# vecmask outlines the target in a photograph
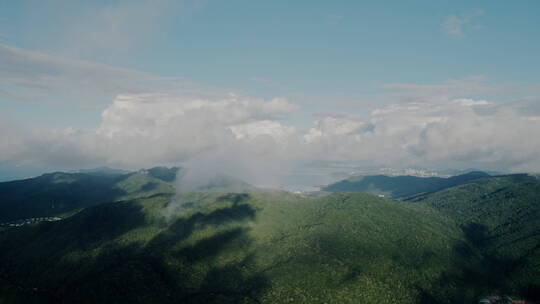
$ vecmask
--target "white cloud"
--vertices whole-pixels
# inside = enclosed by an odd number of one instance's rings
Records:
[[[454,103],[459,104],[463,106],[467,106],[484,105],[489,105],[493,103],[483,100],[476,100],[464,98],[462,99],[457,99],[453,101]]]
[[[279,141],[293,132],[294,128],[282,125],[274,119],[293,111],[297,108],[283,99],[266,100],[229,95],[217,100],[210,100],[202,98],[186,98],[182,96],[151,94],[140,94],[138,95],[119,95],[113,104],[103,111],[101,125],[95,133],[107,142],[109,150],[104,152],[111,162],[135,166],[141,164],[150,165],[157,162],[177,163],[189,160],[192,156],[209,151],[234,148],[243,146],[263,135],[269,136],[271,140]]]
[[[126,0],[106,1],[58,0],[53,1],[41,0],[23,4],[17,17],[21,20],[19,27],[20,39],[27,45],[35,45],[35,41],[46,41],[47,50],[74,58],[82,58],[107,62],[112,62],[125,56],[126,52],[133,54],[154,47],[160,40],[164,28],[171,25],[171,20],[183,18],[197,12],[205,6],[206,0]]]
[[[531,135],[531,130],[540,130],[540,99],[531,98],[505,103],[498,103],[470,96],[490,94],[494,89],[480,77],[451,80],[441,84],[390,84],[385,87],[394,91],[384,97],[394,101],[377,107],[369,115],[354,115],[321,111],[310,129],[304,130],[285,122],[298,107],[285,99],[276,98],[271,100],[242,96],[221,90],[210,90],[194,86],[177,89],[174,80],[157,78],[143,73],[79,61],[71,61],[0,45],[0,57],[8,60],[0,62],[0,88],[10,94],[21,93],[14,86],[27,91],[76,90],[106,91],[117,96],[103,111],[100,127],[90,131],[33,129],[2,119],[0,127],[0,162],[33,163],[77,168],[102,164],[133,168],[161,165],[183,165],[210,168],[251,181],[268,184],[279,183],[279,174],[309,161],[334,161],[367,165],[514,169],[540,170],[540,139]],[[158,84],[146,87],[152,80]]]
[[[238,96],[231,94],[210,98],[204,95],[197,97],[182,95],[149,93],[151,94],[120,94],[103,112],[101,125],[94,131],[80,132],[72,129],[58,130],[31,130],[7,122],[0,133],[0,162],[5,161],[29,164],[51,164],[63,167],[69,166],[82,167],[104,164],[129,168],[149,167],[157,164],[195,166],[213,163],[216,172],[246,178],[256,182],[258,176],[268,182],[267,178],[276,177],[271,172],[280,168],[276,163],[285,161],[285,154],[290,152],[288,143],[295,134],[294,127],[282,124],[277,119],[293,111],[297,108],[284,99],[267,100]]]
[[[331,160],[348,161],[361,161],[392,166],[411,165],[443,167],[486,167],[495,166],[506,169],[526,168],[540,170],[540,139],[531,135],[530,130],[540,129],[540,122],[516,110],[516,105],[512,103],[504,104],[494,104],[490,102],[460,99],[449,103],[411,103],[390,105],[373,111],[371,117],[363,123],[370,127],[359,128],[349,127],[346,132],[342,131],[344,125],[352,125],[347,119],[342,119],[340,123],[325,124],[323,120],[318,121],[310,133],[320,135],[311,139],[311,145],[323,150],[319,154],[332,156]],[[537,99],[535,104],[521,104],[522,107],[532,107],[538,104]],[[329,130],[329,126],[337,126]]]
[[[77,17],[77,22],[70,22],[70,26],[65,29],[66,45],[68,53],[86,56],[99,52],[103,53],[120,52],[128,51],[132,52],[134,48],[142,47],[157,32],[162,21],[174,2],[169,0],[137,0],[133,1],[118,1],[114,3],[90,7],[84,10]]]
[[[296,106],[283,99],[274,99],[267,101],[260,99],[241,97],[234,95],[225,96],[218,100],[209,100],[204,97],[194,98],[164,94],[138,94],[136,95],[119,95],[115,100],[112,105],[105,109],[102,115],[103,121],[97,133],[103,134],[110,138],[124,132],[129,135],[143,136],[161,127],[167,128],[172,124],[183,124],[193,120],[196,124],[206,125],[233,126],[263,119],[276,117],[296,110]]]
[[[540,170],[540,139],[530,131],[540,129],[539,99],[499,104],[481,100],[458,99],[445,103],[416,102],[387,105],[375,110],[368,116],[339,115],[320,117],[308,131],[303,132],[293,126],[282,123],[279,119],[295,110],[295,106],[282,99],[267,100],[227,95],[215,99],[197,98],[167,94],[120,94],[103,113],[101,126],[94,131],[82,132],[71,129],[59,130],[31,130],[4,120],[0,130],[0,161],[80,167],[103,164],[132,168],[160,165],[182,165],[231,175],[260,184],[279,185],[282,172],[289,172],[309,161],[324,161],[397,167],[479,168],[536,171]]]
[[[292,126],[285,126],[280,123],[276,121],[265,120],[261,120],[243,124],[235,125],[230,127],[231,131],[233,132],[237,139],[251,139],[255,138],[259,136],[269,136],[279,141],[287,138],[295,133],[295,128]]]
[[[350,134],[354,132],[359,130],[359,128],[365,125],[365,122],[349,119],[344,117],[340,118],[337,118],[333,116],[328,116],[330,117],[325,117],[315,122],[315,126],[310,129],[308,133],[304,135],[304,139],[309,143],[314,142],[319,138],[324,137],[331,137]]]
[[[430,84],[392,83],[384,85],[383,88],[393,91],[387,94],[388,100],[403,102],[427,102],[431,103],[438,102],[447,102],[467,96],[475,96],[481,94],[495,93],[498,89],[496,86],[488,83],[486,78],[481,76],[471,76],[463,78],[448,80],[442,83]]]
[[[459,17],[455,15],[449,15],[444,24],[444,28],[447,34],[454,36],[461,36],[463,35],[463,31],[462,29],[463,25],[467,24],[469,21],[467,18]]]
[[[449,15],[443,24],[443,28],[448,35],[460,37],[465,35],[465,27],[471,26],[471,24],[475,18],[482,16],[483,14],[482,10],[477,10],[469,14],[453,15]],[[474,28],[479,28],[475,24]]]
[[[79,98],[73,98],[73,102],[85,102],[81,93],[90,94],[92,98],[96,94],[115,95],[122,92],[143,92],[166,89],[180,83],[174,79],[158,77],[142,72],[90,62],[66,59],[42,53],[28,51],[6,45],[0,44],[0,95],[10,99],[20,99],[36,101],[55,101],[60,96],[70,93]],[[95,98],[91,101],[96,102]]]
[[[21,165],[30,164],[34,164],[45,165],[62,168],[77,167],[82,165],[103,163],[103,159],[96,148],[94,134],[77,132],[70,128],[60,130],[38,129],[31,129],[24,126],[5,117],[0,117],[0,162],[14,162]]]

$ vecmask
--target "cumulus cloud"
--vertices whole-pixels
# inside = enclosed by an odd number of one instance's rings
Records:
[[[178,165],[191,168],[192,175],[210,165],[217,174],[226,174],[261,184],[276,184],[274,179],[281,164],[290,158],[291,145],[294,141],[295,128],[281,123],[279,118],[296,110],[296,106],[283,99],[266,100],[227,94],[218,99],[215,95],[194,97],[183,95],[149,93],[145,94],[121,94],[102,112],[102,122],[96,130],[83,132],[71,129],[57,130],[30,130],[6,121],[0,133],[0,162],[9,161],[30,164],[51,164],[61,166],[85,167],[100,164],[130,168],[148,167],[158,165]]]
[[[540,139],[529,137],[530,131],[540,128],[538,116],[531,116],[522,111],[522,108],[536,108],[539,100],[501,104],[496,104],[481,100],[457,99],[447,103],[410,103],[389,105],[373,111],[369,119],[359,123],[345,118],[320,119],[308,134],[310,143],[318,147],[323,155],[331,155],[336,160],[343,161],[352,160],[376,163],[380,165],[395,166],[452,167],[495,167],[506,169],[526,168],[540,170]]]
[[[296,107],[283,99],[275,99],[267,101],[261,99],[245,98],[232,95],[216,100],[193,98],[186,99],[182,97],[156,94],[142,94],[138,95],[119,95],[113,104],[103,111],[101,124],[96,133],[109,142],[107,155],[113,156],[113,162],[131,164],[148,164],[160,159],[168,163],[181,162],[187,160],[193,155],[241,144],[241,140],[247,139],[255,140],[263,135],[269,136],[274,140],[280,140],[291,131],[290,127],[283,126],[278,122],[269,120],[294,111]]]
[[[152,165],[159,163],[180,165],[189,168],[191,177],[207,176],[210,172],[237,177],[258,184],[276,184],[276,176],[281,164],[289,158],[289,144],[294,136],[294,127],[285,125],[278,121],[279,117],[293,111],[297,108],[284,99],[267,100],[229,95],[217,100],[211,100],[199,98],[185,98],[178,96],[149,94],[151,95],[121,95],[103,112],[101,125],[96,132],[97,136],[107,143],[107,151],[101,151],[109,162],[129,166]]]
[[[29,129],[2,119],[0,131],[0,162],[35,163],[68,167],[82,167],[102,165],[136,168],[160,165],[178,165],[190,168],[192,176],[206,176],[209,172],[230,175],[258,185],[279,186],[284,173],[290,173],[308,163],[324,161],[387,167],[469,168],[523,171],[540,171],[540,139],[530,131],[540,129],[540,100],[532,98],[504,103],[498,103],[480,99],[460,98],[444,101],[397,102],[379,107],[367,115],[350,115],[330,113],[318,113],[311,128],[304,130],[284,121],[298,108],[287,100],[278,98],[269,100],[232,94],[180,94],[155,93],[121,94],[102,112],[101,124],[97,129],[83,132],[69,128],[61,130]]]
[[[39,132],[4,126],[3,130],[16,130],[20,133],[2,132],[2,160],[84,163],[100,162],[127,167],[149,166],[159,164],[187,164],[194,167],[211,167],[223,172],[238,173],[239,177],[255,179],[259,176],[285,170],[301,162],[317,160],[368,163],[388,166],[485,167],[497,166],[504,169],[540,169],[540,140],[530,135],[530,130],[540,129],[540,116],[537,99],[499,104],[481,100],[457,99],[447,103],[399,103],[378,108],[366,117],[344,116],[320,117],[306,133],[280,122],[279,118],[295,110],[295,106],[282,99],[266,100],[230,95],[217,100],[197,99],[155,94],[133,95],[119,95],[103,113],[101,126],[93,132],[80,132],[69,130]]]
[[[259,136],[266,135],[279,140],[289,137],[295,133],[295,126],[285,126],[278,122],[269,120],[263,120],[261,121],[256,121],[243,124],[237,125],[230,127],[231,130],[237,139],[250,139],[255,138]]]

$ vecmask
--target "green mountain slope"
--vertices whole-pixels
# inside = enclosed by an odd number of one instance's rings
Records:
[[[124,174],[117,170],[87,170],[87,172],[71,173],[60,172],[45,174],[36,178],[0,183],[0,223],[30,218],[50,216],[60,216],[90,206],[102,203],[138,197],[142,197],[159,193],[174,193],[173,187],[168,183],[173,180],[178,168],[155,168]]]
[[[458,300],[475,298],[476,294],[464,294],[459,284],[444,282],[444,276],[461,277],[465,275],[454,262],[462,258],[454,252],[457,245],[468,248],[464,234],[452,220],[427,205],[406,204],[360,193],[335,194],[315,199],[280,192],[222,193],[214,191],[193,193],[179,197],[163,195],[90,207],[65,220],[22,227],[4,232],[0,239],[1,280],[0,303],[51,303],[55,302],[78,303],[363,303],[452,303]]]
[[[463,256],[470,256],[480,260],[481,264],[466,264],[462,266],[467,269],[468,275],[464,280],[479,289],[491,290],[495,289],[505,293],[513,293],[525,295],[536,301],[540,301],[540,180],[536,177],[523,174],[517,174],[477,180],[460,186],[447,189],[439,192],[412,197],[406,200],[420,204],[427,204],[453,218],[463,231],[467,241],[475,250],[471,252],[463,251]]]
[[[480,171],[474,171],[468,173],[447,178],[434,177],[398,176],[389,176],[381,175],[354,177],[326,186],[321,190],[332,192],[364,192],[383,195],[393,198],[405,197],[426,192],[433,192],[458,185],[476,179],[488,177],[488,174]]]
[[[476,303],[479,297],[490,294],[509,294],[538,301],[540,272],[539,265],[539,208],[540,184],[537,178],[524,175],[514,175],[479,179],[437,192],[410,197],[405,201],[390,200],[363,193],[335,193],[316,198],[269,190],[233,193],[224,191],[229,183],[216,183],[217,188],[178,195],[152,187],[154,193],[143,197],[124,195],[125,200],[92,206],[60,221],[39,223],[0,231],[0,303],[333,303]],[[147,184],[149,170],[142,170],[115,184],[128,193],[135,193]]]

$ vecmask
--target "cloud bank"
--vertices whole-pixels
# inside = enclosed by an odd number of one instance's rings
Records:
[[[77,98],[68,100],[80,104],[87,102],[103,108],[99,124],[94,130],[30,128],[22,121],[14,121],[0,113],[0,164],[32,165],[73,169],[105,165],[132,169],[160,165],[178,165],[192,168],[192,175],[204,175],[208,172],[231,175],[255,184],[278,186],[282,176],[310,164],[325,162],[371,166],[443,168],[465,169],[470,168],[522,171],[540,171],[540,138],[532,132],[540,129],[540,98],[534,97],[503,103],[483,99],[478,96],[497,96],[501,90],[490,85],[481,77],[449,80],[443,83],[429,85],[398,83],[384,85],[384,104],[375,106],[371,113],[356,115],[331,111],[316,112],[310,126],[301,128],[295,118],[297,113],[309,111],[284,98],[263,99],[222,90],[210,89],[172,79],[96,63],[66,59],[36,52],[31,52],[0,44],[0,97],[15,102],[19,99],[50,103],[49,99],[72,91]],[[538,93],[537,89],[530,87],[524,93]],[[82,96],[88,96],[91,100],[85,101]]]
[[[527,100],[503,104],[495,104],[487,101],[467,99],[456,99],[446,103],[404,103],[389,105],[373,111],[369,119],[361,121],[344,118],[322,118],[317,124],[305,137],[312,145],[317,146],[322,155],[331,155],[342,162],[352,159],[384,165],[397,166],[404,164],[411,166],[436,167],[477,167],[484,168],[497,167],[501,169],[522,170],[530,169],[539,170],[540,160],[538,153],[540,149],[540,140],[530,132],[540,127],[540,118],[538,114],[538,100]]]
[[[213,171],[219,174],[228,174],[257,184],[278,185],[280,175],[312,162],[324,161],[398,167],[481,168],[522,171],[540,171],[540,138],[534,134],[534,130],[540,130],[540,99],[531,99],[505,103],[495,103],[483,100],[457,99],[446,102],[401,102],[383,106],[364,116],[326,114],[314,121],[311,128],[303,130],[285,122],[288,116],[299,108],[285,99],[266,100],[229,94],[197,97],[171,94],[120,94],[102,113],[102,120],[98,129],[83,132],[68,128],[63,130],[31,130],[4,119],[0,131],[0,162],[33,163],[80,167],[103,164],[128,168],[147,167],[157,165],[184,165],[204,172]]]

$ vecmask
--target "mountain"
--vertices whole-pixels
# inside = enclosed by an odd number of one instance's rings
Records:
[[[102,169],[76,172],[72,173],[58,172],[45,174],[35,178],[0,183],[0,223],[38,217],[64,216],[83,208],[107,202],[147,196],[159,193],[173,193],[174,189],[170,184],[179,168],[168,168],[158,167],[152,169],[126,173],[118,170]]]
[[[365,193],[332,193],[317,198],[270,190],[231,192],[221,188],[175,193],[157,190],[154,194],[91,206],[59,221],[31,224],[0,231],[0,303],[336,303],[476,303],[480,297],[494,294],[515,296],[539,301],[540,185],[539,179],[525,174],[482,178],[436,192],[416,195],[403,201],[386,199]],[[139,190],[150,170],[141,170],[131,176],[129,186]]]
[[[472,261],[480,259],[481,263],[469,263],[461,265],[468,273],[466,280],[469,286],[479,289],[488,289],[488,287],[524,294],[536,301],[540,301],[540,179],[536,176],[532,176],[525,174],[515,174],[481,179],[433,193],[407,198],[409,202],[430,206],[453,219],[463,232],[468,242],[474,250],[460,253],[465,257],[470,257]]]
[[[392,176],[378,175],[354,177],[323,187],[322,190],[332,192],[365,192],[395,198],[405,197],[426,192],[433,192],[458,185],[476,179],[488,177],[488,174],[480,171],[474,171],[465,174],[454,176],[448,178],[434,177],[398,176]]]
[[[312,199],[282,192],[262,191],[250,193],[195,192],[174,199],[169,194],[90,207],[65,220],[21,227],[4,234],[0,240],[0,256],[3,278],[0,293],[6,303],[12,302],[121,303],[358,303],[359,298],[365,303],[412,303],[443,286],[432,287],[433,280],[441,275],[453,253],[448,245],[461,237],[454,226],[444,224],[444,218],[433,212],[431,208],[382,199],[368,194],[333,194],[324,198]]]

